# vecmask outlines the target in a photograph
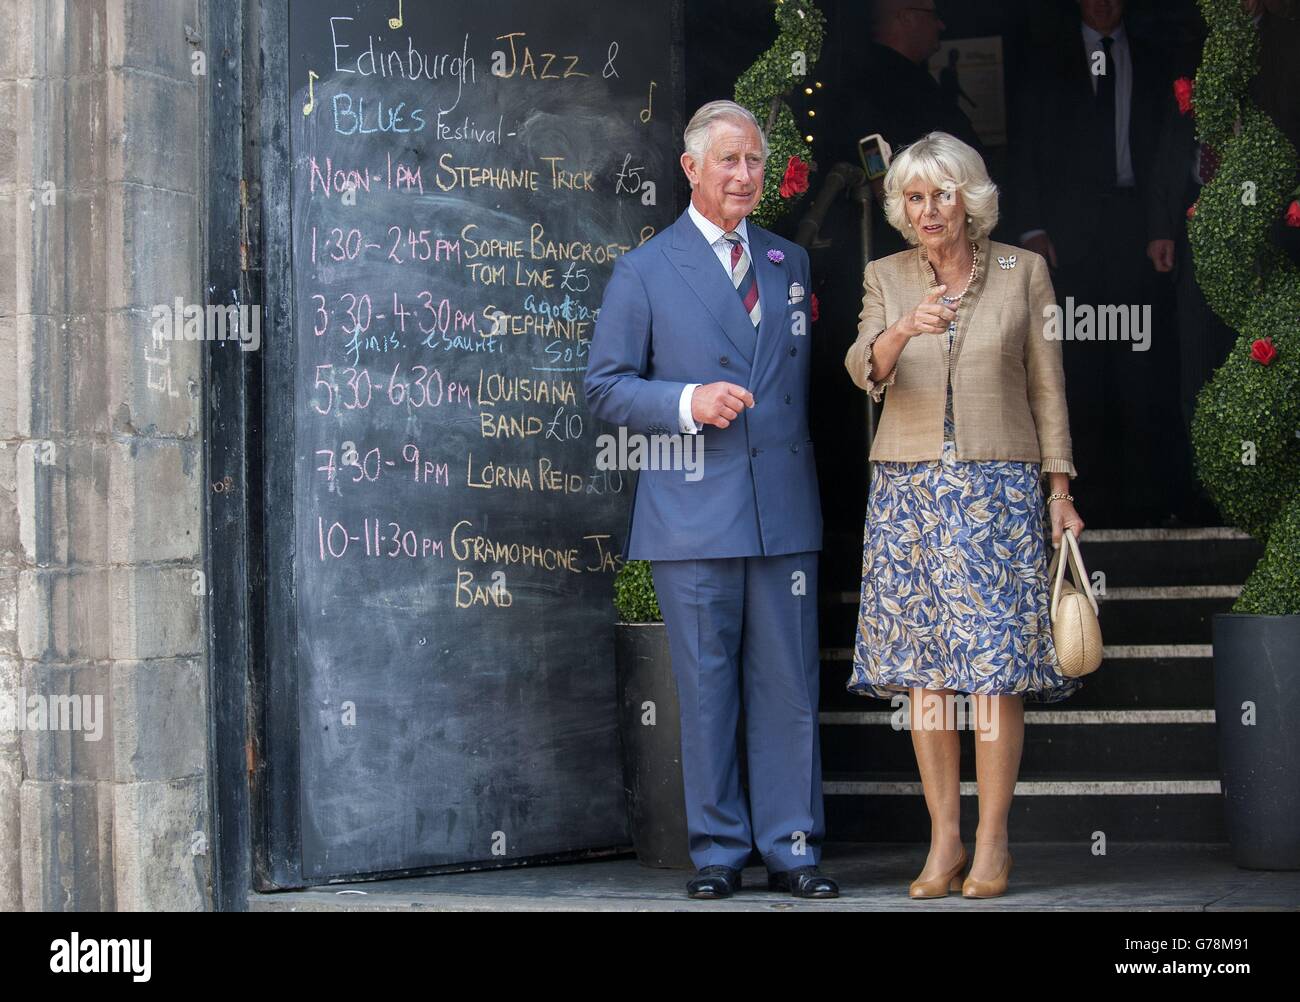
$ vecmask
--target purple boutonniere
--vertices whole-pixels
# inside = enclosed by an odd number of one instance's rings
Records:
[[[775,264],[780,264],[784,259],[784,253],[777,249],[772,249],[767,252],[767,258]]]

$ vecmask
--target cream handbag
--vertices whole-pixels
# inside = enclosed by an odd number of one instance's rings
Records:
[[[1098,617],[1098,607],[1092,593],[1074,532],[1067,528],[1050,564],[1049,575],[1053,581],[1050,614],[1052,632],[1060,673],[1067,677],[1079,677],[1095,672],[1102,660],[1102,640]],[[1074,581],[1072,585],[1065,573],[1067,561]]]

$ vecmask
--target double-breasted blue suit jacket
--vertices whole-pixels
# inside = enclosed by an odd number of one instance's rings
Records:
[[[707,424],[702,431],[702,478],[690,481],[683,471],[643,469],[638,474],[623,554],[626,559],[679,560],[782,554],[821,550],[822,520],[808,413],[811,353],[811,279],[806,250],[749,222],[746,228],[760,296],[761,324],[757,334],[723,265],[686,212],[670,228],[616,261],[593,335],[584,387],[589,408],[596,418],[644,436],[680,434],[679,403],[685,384],[727,381],[748,388],[756,401],[724,430]],[[781,262],[769,259],[771,249],[781,252]]]

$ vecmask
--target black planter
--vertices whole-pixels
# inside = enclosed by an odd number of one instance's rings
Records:
[[[619,733],[629,825],[638,861],[646,866],[690,868],[681,766],[679,705],[672,669],[666,628],[663,623],[619,624],[616,628],[616,662]],[[654,703],[654,725],[646,724],[647,703]]]
[[[1213,639],[1216,719],[1226,823],[1237,866],[1250,869],[1300,870],[1300,615],[1274,616],[1223,614],[1215,616]],[[1243,725],[1243,703],[1254,703],[1255,725]]]

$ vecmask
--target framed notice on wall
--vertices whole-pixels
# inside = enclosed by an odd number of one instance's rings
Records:
[[[1004,84],[1002,39],[998,36],[942,41],[938,52],[929,61],[930,69],[949,101],[967,115],[981,141],[988,147],[1006,145],[1006,110]]]
[[[549,0],[432,3],[394,0],[295,0],[269,24],[267,46],[279,69],[265,108],[268,302],[282,323],[268,348],[266,406],[268,659],[266,823],[259,870],[268,886],[294,886],[373,875],[499,865],[613,849],[628,844],[616,729],[612,599],[633,483],[596,465],[598,433],[582,394],[586,357],[606,283],[616,260],[671,222],[681,130],[679,4]]]

